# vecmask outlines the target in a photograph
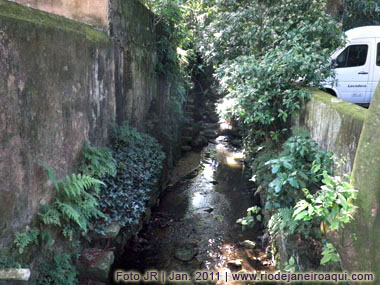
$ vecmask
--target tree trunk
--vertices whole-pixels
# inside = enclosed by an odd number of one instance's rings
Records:
[[[328,0],[327,3],[326,9],[328,14],[329,14],[337,21],[342,23],[344,11],[344,0]]]

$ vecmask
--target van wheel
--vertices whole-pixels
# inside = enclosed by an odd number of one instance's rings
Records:
[[[325,93],[326,92],[331,95],[337,97],[337,96],[334,90],[330,89],[325,89]]]

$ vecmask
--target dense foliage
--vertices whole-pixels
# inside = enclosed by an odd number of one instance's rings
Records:
[[[283,152],[275,159],[270,160],[265,164],[270,168],[274,179],[268,185],[267,201],[265,207],[267,209],[273,209],[283,207],[294,206],[296,201],[305,196],[302,189],[307,188],[312,189],[320,185],[323,177],[321,177],[322,171],[327,171],[331,174],[332,164],[333,166],[332,154],[319,150],[318,146],[314,141],[307,137],[301,136],[292,136],[283,144]]]
[[[4,248],[2,249],[0,249],[0,269],[17,268],[22,268],[22,266],[13,256],[9,256],[5,253]]]
[[[277,155],[272,154],[270,158],[264,153],[258,153],[257,160],[253,165],[255,172],[254,180],[260,185],[259,190],[265,202],[264,212],[269,216],[268,227],[272,237],[286,237],[290,240],[297,240],[298,248],[302,244],[306,245],[308,251],[308,244],[320,244],[321,251],[317,252],[315,258],[322,254],[321,264],[340,260],[333,245],[324,238],[325,233],[339,230],[352,220],[356,207],[354,203],[356,199],[356,191],[349,182],[349,178],[332,177],[333,169],[333,163],[332,154],[319,150],[317,144],[304,134],[300,133],[289,138],[283,145],[283,151]],[[261,211],[250,212],[247,217],[238,220],[244,227],[261,220]],[[293,259],[287,263],[282,261],[289,270],[299,269],[301,260],[299,255],[303,253],[292,250],[291,255]]]
[[[50,225],[58,227],[62,229],[62,234],[71,241],[75,230],[80,230],[86,233],[92,226],[90,220],[96,217],[102,217],[103,213],[98,208],[98,202],[97,195],[99,190],[98,186],[103,184],[101,181],[86,174],[73,174],[67,177],[63,180],[57,180],[55,177],[55,172],[50,168],[48,167],[49,177],[55,186],[57,193],[54,203],[51,205],[43,205],[40,210],[39,217],[42,221],[44,225]]]
[[[0,267],[20,266],[18,259],[25,255],[25,251],[31,249],[30,245],[41,246],[49,251],[53,240],[61,235],[67,239],[72,250],[78,251],[80,236],[87,236],[88,231],[93,230],[103,234],[104,227],[112,222],[117,222],[126,229],[131,231],[135,230],[147,207],[147,202],[151,196],[152,192],[156,189],[165,156],[159,144],[155,139],[124,124],[122,127],[115,127],[112,136],[112,149],[93,147],[85,143],[82,150],[83,162],[79,168],[82,173],[69,175],[62,179],[58,179],[55,170],[45,164],[48,176],[57,193],[52,204],[42,205],[32,228],[27,227],[25,231],[16,233],[14,241],[15,251],[9,251],[13,255],[1,254],[0,261]],[[49,264],[41,264],[39,284],[77,284],[77,273],[73,264],[75,257],[65,254],[55,254],[53,262]]]
[[[112,143],[113,156],[116,161],[116,176],[105,176],[102,181],[104,182],[105,186],[101,188],[99,201],[100,208],[105,215],[100,222],[104,225],[113,222],[117,222],[128,231],[133,231],[139,222],[146,209],[151,192],[155,190],[160,176],[165,155],[162,151],[160,145],[153,137],[139,132],[135,129],[131,128],[127,123],[120,127],[116,127],[113,134]]]
[[[235,118],[250,132],[254,130],[256,138],[270,137],[277,137],[286,126],[290,116],[300,109],[302,101],[309,98],[310,92],[303,87],[312,86],[318,86],[321,81],[331,74],[328,59],[331,53],[341,42],[341,26],[330,17],[325,11],[325,1],[298,1],[277,0],[273,1],[215,1],[214,13],[210,16],[211,20],[205,27],[203,51],[210,61],[216,64],[216,77],[219,81],[221,92],[226,94],[227,108],[221,109],[222,113],[229,118]]]
[[[41,277],[37,280],[36,284],[39,285],[57,284],[64,285],[72,285],[78,283],[77,276],[78,278],[78,273],[75,267],[72,263],[72,257],[67,254],[60,254],[62,255],[57,255],[53,257],[53,262],[49,263],[42,263],[40,266],[40,273]]]
[[[21,265],[20,261],[27,263],[37,250],[42,250],[48,260],[54,259],[50,263],[44,262],[39,265],[38,274],[33,275],[31,284],[77,284],[77,272],[73,264],[79,252],[80,238],[93,229],[94,218],[105,217],[99,208],[99,186],[104,184],[100,179],[106,176],[116,175],[116,164],[110,149],[93,147],[86,142],[82,150],[83,157],[80,173],[68,175],[62,179],[58,179],[55,170],[46,164],[42,165],[46,168],[48,178],[56,192],[52,203],[41,205],[40,210],[30,227],[26,227],[23,231],[16,232],[13,242],[13,246],[3,248],[0,254],[0,268],[7,268],[12,267],[19,268]],[[66,251],[72,254],[57,252],[52,246],[58,239],[62,240]]]
[[[344,3],[342,20],[343,22],[343,26],[344,30],[347,30],[356,27],[364,26],[369,25],[380,25],[380,1],[376,0],[345,0]]]
[[[269,159],[265,154],[261,154],[262,150],[258,150],[258,155],[263,156],[263,160],[258,159],[253,165],[255,172],[253,180],[265,188],[265,196],[265,200],[264,209],[275,216],[275,221],[279,222],[282,220],[289,220],[293,213],[293,209],[299,201],[305,198],[305,189],[310,189],[310,193],[315,193],[322,184],[323,180],[322,173],[331,174],[333,166],[332,154],[319,150],[317,144],[305,134],[300,133],[289,138],[282,146],[283,150],[278,155],[272,154]]]
[[[171,88],[170,93],[171,115],[163,118],[167,125],[169,137],[173,121],[181,117],[186,91],[191,85],[191,76],[203,69],[198,59],[201,54],[206,65],[213,66],[221,95],[225,94],[225,102],[219,110],[224,117],[238,121],[246,133],[246,145],[251,147],[255,143],[279,143],[288,134],[289,118],[301,108],[302,103],[310,97],[309,87],[316,86],[331,74],[328,58],[333,50],[342,44],[341,26],[326,13],[326,1],[308,0],[301,1],[281,0],[144,0],[145,5],[156,13],[154,27],[159,35],[156,44],[158,52],[157,72],[169,79]],[[158,142],[150,136],[139,132],[126,124],[121,127],[116,127],[112,139],[112,149],[92,147],[85,143],[83,150],[85,164],[80,169],[81,173],[70,175],[60,180],[56,178],[54,170],[47,166],[49,178],[54,185],[57,194],[52,204],[42,206],[38,216],[39,226],[16,234],[14,243],[20,255],[29,245],[51,240],[50,233],[44,229],[54,228],[71,241],[75,232],[87,233],[96,223],[96,230],[102,234],[105,225],[115,222],[119,224],[127,231],[133,231],[141,219],[152,193],[156,189],[165,156]],[[272,236],[296,236],[301,241],[324,241],[321,264],[338,260],[335,248],[320,236],[324,233],[339,229],[352,220],[356,192],[348,182],[332,176],[332,155],[321,151],[309,137],[297,135],[288,139],[282,146],[282,150],[277,156],[272,148],[271,153],[259,154],[262,146],[254,148],[262,159],[250,165],[256,169],[256,181],[260,186],[258,190],[266,199],[262,209],[271,216],[268,226]],[[344,29],[367,24],[379,24],[380,9],[378,1],[368,0],[345,0],[342,17]],[[65,254],[55,256],[53,264],[46,264],[42,284],[72,284],[76,282],[77,275],[70,256]],[[259,206],[247,209],[247,216],[237,221],[245,227],[264,219]],[[10,257],[0,257],[0,267],[20,265]],[[295,268],[298,259],[292,256],[287,264],[288,268]]]
[[[342,213],[352,213],[355,207],[346,201],[354,201],[354,191],[350,185],[344,195],[340,191],[341,187],[339,183],[329,184],[329,181],[336,181],[332,177],[332,155],[319,150],[316,143],[306,136],[295,136],[290,138],[283,144],[289,133],[290,119],[311,96],[310,87],[318,87],[325,78],[332,75],[329,56],[338,46],[343,44],[342,25],[330,16],[326,8],[326,1],[307,0],[303,1],[278,0],[262,1],[210,0],[202,2],[201,9],[205,16],[196,18],[195,33],[199,40],[196,46],[207,62],[213,64],[215,71],[215,77],[218,81],[220,93],[225,95],[224,103],[220,105],[219,111],[225,118],[237,121],[244,130],[247,153],[254,157],[262,157],[251,165],[256,172],[253,178],[259,186],[258,191],[265,201],[264,212],[271,217],[269,227],[273,236],[295,236],[306,243],[321,242],[322,232],[318,230],[321,223],[329,228],[335,230],[351,220],[349,214],[346,220],[340,218]],[[244,227],[262,219],[259,207],[253,207],[247,210],[247,216],[238,220]],[[336,260],[330,244],[324,240],[323,263]],[[291,268],[295,268],[299,259],[292,257],[288,264]],[[303,214],[306,209],[310,210],[310,217]],[[282,146],[282,152],[278,155],[274,154]],[[265,151],[273,142],[276,146]],[[301,207],[302,203],[308,204],[306,208]],[[318,204],[319,198],[324,201]],[[331,208],[331,203],[337,205]]]

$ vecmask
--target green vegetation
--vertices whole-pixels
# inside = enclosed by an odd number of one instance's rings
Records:
[[[40,273],[41,277],[39,279],[36,283],[36,285],[61,284],[64,285],[68,285],[77,284],[78,282],[77,278],[78,274],[77,270],[73,264],[72,257],[67,254],[55,255],[52,263],[42,263],[40,266]]]
[[[191,40],[195,40],[191,47],[196,55],[202,55],[203,63],[213,66],[214,75],[218,82],[220,94],[226,95],[219,109],[221,115],[238,123],[245,138],[245,145],[249,163],[255,174],[252,179],[258,186],[258,192],[266,200],[262,210],[256,206],[247,210],[247,216],[237,221],[245,227],[265,219],[273,236],[284,235],[291,240],[297,239],[305,244],[319,244],[315,257],[322,256],[322,263],[338,260],[331,246],[323,237],[320,225],[331,230],[338,230],[351,220],[354,207],[355,193],[350,184],[333,177],[333,163],[332,154],[320,151],[316,143],[307,136],[297,134],[289,138],[290,118],[298,112],[311,95],[310,87],[316,87],[327,77],[332,75],[328,59],[332,51],[343,43],[342,26],[327,13],[325,1],[294,1],[282,0],[260,1],[221,1],[217,0],[199,1],[177,1],[151,0],[148,5],[161,15],[168,15],[174,25]],[[292,257],[287,261],[282,261],[290,269],[300,268],[298,258]]]
[[[322,175],[323,179],[323,185],[319,191],[313,195],[305,188],[304,191],[306,198],[297,202],[293,216],[296,221],[300,220],[309,221],[318,218],[328,227],[325,231],[338,230],[343,227],[345,223],[349,223],[353,218],[353,213],[357,207],[353,203],[356,199],[356,192],[357,192],[349,182],[343,181],[338,177],[330,177],[325,170]]]
[[[328,59],[332,51],[343,43],[342,24],[333,19],[326,11],[326,1],[256,0],[190,0],[144,0],[144,4],[155,13],[153,28],[159,35],[155,45],[158,51],[157,74],[170,82],[168,105],[171,112],[162,117],[167,126],[165,136],[170,137],[174,132],[171,128],[175,120],[181,119],[183,112],[182,107],[195,75],[204,74],[204,67],[212,67],[220,94],[226,96],[218,112],[228,120],[237,122],[242,131],[251,169],[255,172],[253,179],[258,186],[258,192],[264,199],[263,207],[253,206],[247,210],[247,216],[237,220],[244,228],[265,221],[273,238],[283,236],[302,244],[317,244],[315,259],[321,264],[340,261],[336,250],[326,237],[327,232],[338,231],[352,220],[355,209],[356,191],[349,182],[349,178],[333,177],[333,155],[319,150],[317,144],[305,134],[290,134],[290,118],[296,115],[311,95],[310,87],[318,87],[322,81],[332,74]],[[102,235],[105,226],[118,222],[125,232],[133,232],[140,222],[152,195],[156,193],[165,155],[156,139],[125,124],[114,128],[111,139],[111,148],[96,148],[85,144],[83,148],[84,165],[79,168],[80,173],[70,175],[63,179],[57,179],[55,171],[47,165],[48,176],[56,191],[56,196],[52,204],[41,207],[35,227],[16,234],[14,244],[19,254],[23,254],[31,244],[50,243],[52,229],[70,241],[79,240],[79,232],[85,236],[91,229]],[[78,33],[93,41],[108,41],[106,35],[71,21],[0,0],[0,17],[8,17],[48,27],[59,26],[68,31]],[[72,257],[63,254],[55,256],[53,265],[46,265],[41,284],[74,284],[77,274],[72,264]],[[358,24],[353,21],[362,10],[361,23],[378,23],[378,6],[377,1],[346,1],[342,16],[344,29]],[[287,261],[281,261],[287,271],[300,270],[299,252],[293,251]],[[9,266],[14,261],[1,257],[0,265]],[[365,115],[357,114],[360,119]]]
[[[313,185],[319,185],[321,181],[321,172],[327,169],[330,174],[333,162],[331,153],[326,153],[319,150],[317,145],[314,141],[307,137],[301,136],[292,136],[283,144],[283,152],[275,159],[270,160],[265,164],[270,168],[274,178],[268,185],[267,201],[265,207],[267,209],[272,209],[291,206],[305,194],[300,191],[304,188],[316,187]]]
[[[20,268],[22,267],[20,263],[12,256],[9,256],[5,254],[4,249],[0,249],[0,269],[16,268]]]
[[[33,229],[29,229],[26,233],[20,233],[18,232],[16,233],[14,242],[20,254],[22,254],[25,248],[26,247],[30,244],[33,243],[38,244],[38,240],[37,239],[39,234],[39,230],[35,228],[31,228]]]
[[[111,136],[111,148],[100,148],[91,146],[86,142],[82,148],[83,162],[79,169],[81,173],[68,175],[63,179],[57,179],[57,174],[51,167],[45,164],[48,178],[56,190],[56,194],[52,203],[48,205],[42,205],[32,227],[27,229],[23,232],[16,232],[14,240],[14,249],[9,249],[7,253],[0,255],[0,268],[20,267],[19,259],[24,261],[24,257],[35,251],[37,246],[46,251],[47,256],[54,258],[53,262],[40,264],[38,284],[77,284],[77,272],[73,264],[79,252],[81,237],[87,237],[90,230],[101,234],[105,232],[103,228],[113,222],[119,223],[123,228],[123,232],[133,232],[142,219],[147,208],[147,204],[154,191],[158,192],[158,183],[165,156],[158,142],[150,136],[140,132],[126,124],[114,127]],[[73,255],[51,251],[51,245],[54,239],[60,239],[68,245],[66,251]]]
[[[224,117],[237,120],[249,136],[259,143],[265,140],[277,140],[285,133],[290,117],[298,111],[303,101],[308,100],[311,94],[305,86],[318,86],[321,81],[331,74],[328,58],[333,50],[341,44],[341,34],[340,25],[327,15],[325,11],[325,1],[282,1],[223,1],[223,5],[218,2],[208,34],[207,41],[212,41],[214,45],[208,44],[209,50],[206,54],[212,54],[211,60],[217,63],[216,76],[220,84],[220,92],[226,94],[225,99],[228,107],[220,110]]]
[[[107,175],[116,176],[116,162],[112,155],[112,151],[107,148],[92,147],[85,141],[82,152],[85,159],[85,161],[81,168],[80,167],[81,172],[87,175],[96,177],[101,178]]]
[[[255,154],[259,161],[253,164],[255,175],[254,179],[260,187],[260,193],[265,201],[264,215],[268,217],[268,228],[272,237],[286,237],[289,241],[296,240],[298,244],[324,244],[315,257],[314,264],[317,268],[318,254],[322,256],[319,261],[322,265],[340,260],[333,245],[324,237],[327,233],[340,230],[348,223],[352,221],[355,210],[356,191],[349,182],[350,178],[342,179],[338,177],[332,177],[333,169],[332,154],[324,152],[318,149],[317,144],[304,134],[298,134],[289,138],[283,145],[283,151],[277,155],[272,155],[269,160],[266,152]],[[289,254],[294,258],[288,261],[281,261],[285,270],[299,270],[301,266],[298,262],[302,262],[298,251],[291,250]],[[261,213],[256,206],[255,211],[244,218],[238,220],[244,227],[261,220]],[[255,220],[252,214],[260,218]],[[314,250],[307,247],[305,250]]]
[[[74,233],[79,232],[87,233],[89,229],[93,228],[92,219],[105,216],[98,208],[99,200],[99,186],[105,184],[95,177],[99,178],[108,175],[115,175],[116,168],[115,161],[110,150],[106,148],[97,148],[89,146],[86,141],[83,148],[84,163],[80,168],[83,173],[69,175],[62,179],[57,179],[56,173],[52,168],[45,164],[44,166],[47,171],[48,177],[57,192],[53,203],[49,205],[42,205],[38,214],[36,222],[39,225],[26,230],[26,232],[16,232],[14,242],[19,254],[23,254],[26,247],[32,244],[39,245],[41,241],[49,245],[52,239],[50,230],[52,229],[60,233],[70,241],[73,241]]]
[[[154,43],[157,53],[158,58],[156,68],[156,72],[159,76],[168,81],[169,90],[169,97],[163,104],[163,113],[157,119],[161,121],[164,127],[161,131],[159,135],[163,140],[172,143],[176,143],[175,135],[181,131],[178,128],[185,120],[183,107],[187,97],[194,84],[192,79],[199,70],[197,63],[197,55],[194,49],[194,39],[186,23],[186,8],[184,4],[188,5],[188,1],[176,0],[142,0],[143,4],[155,13],[153,29],[156,33],[157,37]]]
[[[98,201],[97,197],[99,188],[97,187],[104,183],[88,175],[74,174],[68,176],[63,180],[56,180],[55,173],[52,169],[48,169],[49,178],[54,184],[57,191],[55,202],[51,205],[46,205],[42,206],[39,215],[42,221],[46,225],[52,225],[60,227],[64,236],[72,241],[73,232],[76,226],[78,229],[86,233],[91,225],[90,220],[91,218],[102,217],[103,213],[98,210]],[[93,193],[89,192],[90,188]]]
[[[327,241],[324,245],[322,253],[323,258],[321,260],[321,264],[334,263],[339,262],[340,260],[339,256],[333,244],[328,242]]]
[[[355,27],[370,25],[380,25],[380,4],[378,0],[345,0],[343,4],[343,13],[342,18],[344,31]]]
[[[157,191],[157,184],[159,180],[165,156],[158,142],[152,137],[146,134],[139,132],[125,123],[123,126],[115,128],[112,135],[112,146],[113,156],[116,162],[116,168],[117,172],[115,176],[107,175],[102,180],[105,184],[101,189],[99,195],[99,204],[101,211],[105,214],[97,222],[100,233],[103,226],[113,222],[117,222],[127,230],[132,232],[138,224],[147,207],[147,203],[151,196],[152,192]]]
[[[262,216],[258,213],[260,213],[261,208],[257,206],[254,206],[247,209],[247,216],[239,219],[236,222],[242,225],[243,230],[247,227],[252,226],[254,225],[255,221],[260,222],[262,221]]]

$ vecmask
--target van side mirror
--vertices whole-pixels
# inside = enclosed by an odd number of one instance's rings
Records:
[[[334,69],[338,66],[337,65],[336,59],[332,59],[331,62],[330,66],[333,70]]]

